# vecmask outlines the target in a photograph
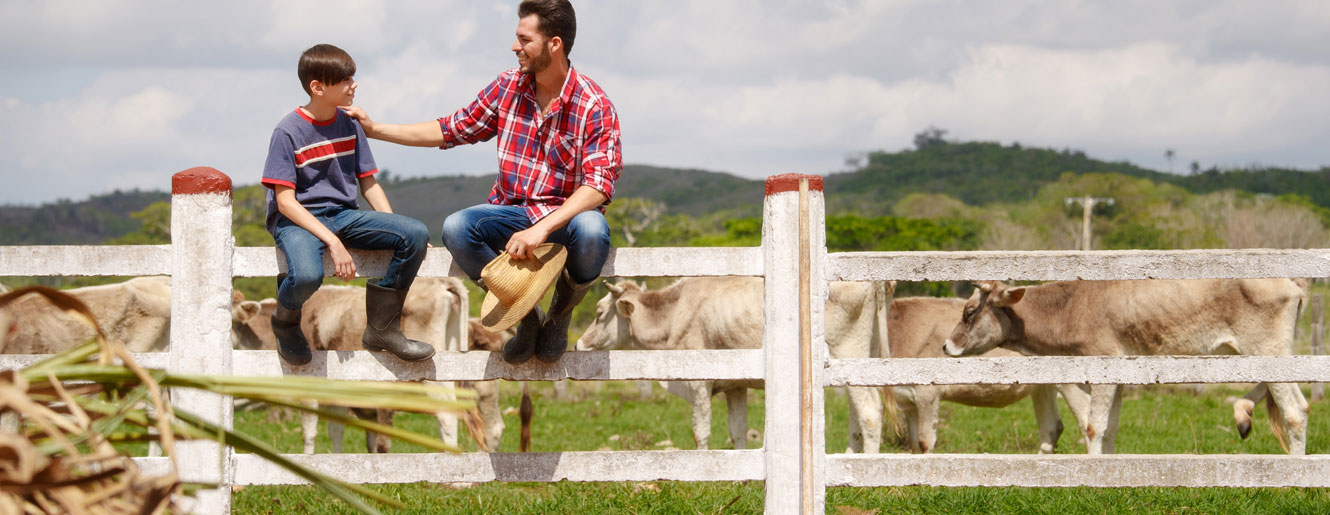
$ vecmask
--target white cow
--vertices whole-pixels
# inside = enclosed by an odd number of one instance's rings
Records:
[[[966,303],[962,318],[943,347],[950,356],[981,354],[997,346],[1032,355],[1090,356],[1239,354],[1244,355],[1291,355],[1296,319],[1307,294],[1305,281],[1285,279],[1211,279],[1203,280],[1075,281],[1014,288],[997,282],[983,282]],[[1247,395],[1250,401],[1270,392],[1270,417],[1280,441],[1292,455],[1305,455],[1308,403],[1295,383],[1269,383]],[[1086,431],[1088,451],[1092,454],[1113,453],[1122,395],[1119,385],[1091,385],[1090,421]],[[1286,445],[1282,432],[1290,438]]]
[[[581,351],[626,348],[690,350],[717,349],[752,349],[761,347],[763,335],[763,279],[747,277],[722,277],[718,278],[684,278],[661,290],[646,291],[645,287],[631,281],[608,284],[611,292],[598,301],[595,318],[576,345]],[[886,309],[894,290],[894,283],[867,283],[833,282],[829,290],[825,314],[825,336],[831,356],[836,358],[885,356]],[[665,383],[668,390],[685,398],[692,405],[694,438],[698,450],[709,446],[712,395],[723,391],[726,395],[730,437],[738,449],[746,448],[747,423],[746,410],[747,388],[761,388],[761,381],[685,381]],[[851,386],[850,391],[850,451],[876,453],[881,443],[882,404],[876,388]]]
[[[1088,395],[1074,385],[1055,386],[1044,385],[1014,384],[1010,385],[913,385],[892,387],[892,393],[906,420],[909,445],[913,451],[927,453],[935,450],[939,403],[943,400],[971,406],[1001,408],[1031,396],[1039,431],[1039,453],[1053,453],[1063,429],[1056,402],[1057,392],[1061,390],[1071,411],[1080,424],[1082,433],[1088,417]],[[944,358],[943,345],[949,333],[961,320],[965,300],[957,298],[910,297],[893,299],[888,315],[888,330],[891,358]],[[981,355],[985,357],[1012,357],[1020,354],[1005,349],[997,348]]]

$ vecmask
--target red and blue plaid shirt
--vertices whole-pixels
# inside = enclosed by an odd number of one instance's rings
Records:
[[[543,118],[536,100],[533,77],[513,69],[505,72],[478,94],[476,101],[439,121],[443,134],[443,149],[486,141],[497,136],[499,174],[489,198],[489,204],[522,206],[533,223],[553,212],[582,185],[590,186],[611,198],[622,168],[619,122],[614,107],[597,84],[571,67],[561,92]]]

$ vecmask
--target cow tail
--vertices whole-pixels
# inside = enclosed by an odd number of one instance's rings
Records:
[[[884,425],[896,441],[902,440],[906,435],[906,429],[899,417],[899,408],[894,395],[894,386],[883,386],[880,387],[884,410]],[[886,434],[884,433],[884,441]]]
[[[1268,417],[1272,432],[1276,438],[1282,450],[1287,454],[1289,451],[1285,429],[1282,422],[1284,418],[1280,409],[1274,398],[1274,395],[1266,395],[1266,405],[1268,412]]]
[[[530,449],[531,437],[531,423],[534,413],[534,406],[530,396],[527,381],[522,381],[522,393],[519,410],[520,426],[520,452],[528,452]]]

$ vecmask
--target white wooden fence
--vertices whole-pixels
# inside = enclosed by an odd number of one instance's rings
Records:
[[[763,480],[768,513],[822,513],[827,486],[1135,486],[1330,487],[1330,460],[1324,456],[1240,455],[849,455],[825,453],[822,387],[853,385],[1044,383],[1324,382],[1330,379],[1330,356],[1224,357],[829,359],[823,342],[822,315],[829,280],[1032,280],[1330,276],[1330,250],[1228,251],[826,253],[821,177],[797,175],[774,176],[767,180],[761,248],[627,248],[614,250],[602,274],[609,276],[762,276],[766,284],[764,348],[759,350],[569,352],[558,363],[511,366],[490,352],[440,353],[427,362],[407,363],[366,352],[316,352],[313,363],[295,372],[270,351],[233,351],[229,337],[231,278],[275,275],[280,269],[272,248],[236,248],[230,235],[231,179],[211,168],[194,168],[173,176],[172,245],[0,247],[0,276],[173,275],[172,328],[170,352],[137,355],[143,365],[188,372],[270,376],[297,373],[340,379],[535,380],[638,380],[762,379],[766,385],[764,448],[748,450],[342,455],[293,455],[294,460],[355,483],[527,481],[714,481]],[[303,481],[251,454],[235,454],[215,444],[192,442],[180,448],[183,479],[221,483],[225,488],[204,493],[195,507],[198,512],[229,513],[229,485],[294,484]],[[222,396],[177,393],[175,398],[196,413],[231,428],[231,402]],[[459,275],[445,249],[432,249],[420,271],[421,276]],[[386,252],[353,253],[362,275],[381,275],[389,259]],[[1,356],[0,369],[21,367],[42,356]],[[139,458],[145,469],[165,471],[170,465],[166,458]]]

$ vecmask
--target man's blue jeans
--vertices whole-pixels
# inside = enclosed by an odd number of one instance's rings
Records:
[[[503,251],[512,234],[533,226],[523,208],[516,206],[483,204],[461,210],[447,217],[443,225],[442,240],[459,266],[473,281],[480,279],[483,268]],[[580,285],[598,278],[608,256],[610,247],[609,226],[603,214],[594,209],[577,215],[564,227],[550,234],[547,241],[565,246],[568,253],[565,267],[571,279]]]
[[[377,286],[403,291],[409,289],[426,255],[429,233],[427,226],[418,220],[402,215],[337,207],[309,208],[310,213],[343,242],[347,249],[382,250],[394,250],[394,255]],[[277,300],[287,309],[298,310],[320,286],[324,276],[323,256],[327,246],[311,233],[282,216],[277,223],[273,235],[277,246],[285,255],[288,275],[278,286]]]

